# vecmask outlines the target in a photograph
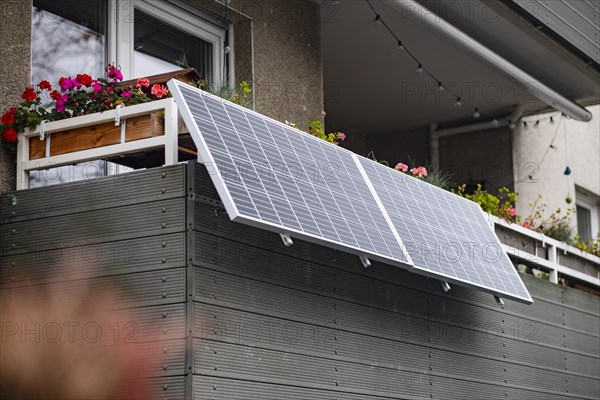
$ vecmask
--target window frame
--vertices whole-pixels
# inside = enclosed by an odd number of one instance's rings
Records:
[[[194,13],[186,10],[170,2],[164,1],[160,2],[144,0],[110,0],[109,11],[107,51],[109,61],[112,60],[120,66],[125,80],[138,77],[133,76],[134,66],[133,60],[134,56],[134,18],[135,8],[170,25],[206,41],[212,45],[212,66],[213,74],[209,79],[217,85],[224,81],[223,73],[225,52],[226,29],[213,24]],[[228,72],[229,77],[228,84],[235,81],[233,75],[234,71],[232,67]],[[226,54],[229,58],[229,66],[233,65],[233,50]],[[228,27],[230,38],[232,33],[231,26]]]
[[[599,231],[598,221],[599,215],[598,216],[599,210],[598,211],[599,206],[590,196],[585,193],[581,191],[577,190],[576,193],[576,207],[580,207],[585,209],[589,211],[590,221],[591,235],[592,239],[595,238]],[[579,230],[579,226],[577,226],[577,233],[580,234]]]

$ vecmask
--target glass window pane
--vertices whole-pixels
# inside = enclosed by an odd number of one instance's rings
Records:
[[[194,66],[201,77],[206,79],[212,75],[212,44],[172,26],[137,9],[134,16],[134,76],[139,77],[168,72]]]
[[[591,225],[591,213],[589,209],[579,206],[576,207],[577,224],[578,232],[582,240],[588,241],[592,238]]]
[[[36,83],[43,79],[56,82],[60,76],[72,76],[78,73],[87,73],[94,77],[103,75],[106,62],[106,46],[107,0],[70,0],[66,1],[44,0],[33,0],[32,35],[32,81]]]

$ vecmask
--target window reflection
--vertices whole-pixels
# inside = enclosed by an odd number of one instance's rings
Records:
[[[56,85],[60,76],[73,76],[79,73],[86,73],[94,77],[103,76],[106,63],[106,46],[107,0],[70,0],[65,1],[47,0],[34,0],[32,14],[32,84],[45,79]],[[103,159],[82,164],[40,171],[32,171],[30,175],[30,187],[35,187],[85,179],[90,179],[107,174],[107,170],[110,166]],[[47,99],[49,105],[51,99]]]

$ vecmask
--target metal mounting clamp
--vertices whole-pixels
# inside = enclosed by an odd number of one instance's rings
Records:
[[[40,129],[39,138],[41,141],[45,140],[45,123],[48,121],[46,120],[42,120],[40,123]]]
[[[496,302],[499,306],[504,306],[504,303],[502,299],[498,296],[494,295],[494,298]]]
[[[444,292],[448,292],[451,288],[451,286],[447,283],[449,282],[444,281],[440,281],[440,283]]]
[[[363,265],[363,267],[367,268],[371,266],[371,263],[368,257],[364,256],[359,256],[361,261]]]
[[[115,121],[115,126],[119,126],[120,125],[121,115],[120,113],[123,106],[120,104],[116,106],[115,111],[115,118],[114,123]]]
[[[285,246],[288,247],[294,244],[290,236],[286,234],[280,234],[280,236]]]

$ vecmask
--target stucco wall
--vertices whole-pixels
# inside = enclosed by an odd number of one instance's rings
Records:
[[[307,0],[293,0],[282,2],[259,0],[239,0],[231,2],[231,7],[251,18],[253,55],[253,76],[255,91],[255,106],[257,111],[280,121],[288,120],[301,125],[308,119],[320,118],[323,107],[323,94],[319,6],[314,2]]]
[[[0,113],[6,109],[15,105],[20,101],[20,95],[26,85],[30,83],[31,45],[31,0],[0,0],[0,58],[0,108]],[[0,148],[0,193],[15,189],[15,155]]]
[[[540,193],[543,197],[543,203],[547,204],[547,215],[559,208],[563,209],[576,206],[575,185],[600,196],[600,114],[600,106],[594,106],[589,108],[593,115],[592,123],[584,123],[562,118],[555,113],[524,118],[529,128],[519,126],[514,132],[514,152],[516,181],[516,190],[519,194],[518,212],[522,215],[529,215],[531,208],[527,205],[535,200]],[[573,172],[570,176],[563,175],[567,164]],[[568,205],[566,198],[568,194],[572,194],[573,202]],[[534,125],[537,119],[547,119],[540,122],[537,129]],[[551,114],[556,122],[552,125],[548,119]],[[552,142],[554,148],[548,148]],[[530,173],[533,179],[527,178]],[[547,150],[547,156],[542,159]]]

